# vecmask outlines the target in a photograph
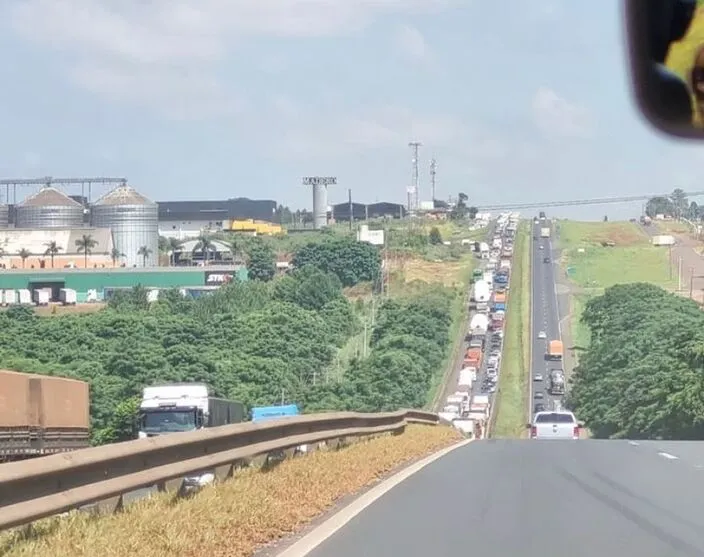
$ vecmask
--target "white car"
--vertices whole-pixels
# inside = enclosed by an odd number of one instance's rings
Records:
[[[543,381],[543,375],[541,374],[535,374],[533,379],[537,382],[542,381]]]
[[[544,250],[544,246],[542,245],[540,245],[539,248],[540,250]]]
[[[579,440],[582,426],[577,420],[572,412],[562,411],[544,411],[536,413],[532,422],[526,426],[530,429],[530,438],[532,439]]]
[[[546,339],[547,337],[546,332],[542,331],[540,331],[538,335],[538,338],[541,339]]]

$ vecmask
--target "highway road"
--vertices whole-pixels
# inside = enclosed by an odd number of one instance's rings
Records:
[[[562,368],[562,363],[557,361],[550,361],[545,359],[549,340],[562,340],[555,276],[554,258],[558,255],[553,249],[552,240],[553,227],[551,221],[547,220],[533,224],[533,230],[531,259],[531,324],[531,370],[530,395],[531,405],[530,412],[532,417],[537,403],[543,403],[547,409],[552,409],[554,402],[559,401],[564,397],[550,395],[548,391],[550,370]],[[551,230],[551,238],[540,238],[540,229],[548,226]],[[540,332],[545,332],[547,339],[538,338]],[[533,380],[537,374],[542,376],[542,381]],[[535,398],[538,393],[542,393],[543,399]],[[545,262],[546,257],[550,257],[550,263]]]
[[[567,441],[490,440],[473,442],[435,461],[382,496],[311,552],[308,557],[387,557],[395,554],[410,557],[480,555],[484,557],[539,557],[568,555],[572,557],[691,557],[704,555],[704,514],[700,511],[704,493],[704,443],[642,442],[589,440]]]

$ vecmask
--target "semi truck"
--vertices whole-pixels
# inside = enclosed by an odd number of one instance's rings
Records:
[[[138,438],[146,438],[165,434],[198,430],[207,427],[213,427],[244,422],[246,417],[244,404],[210,396],[210,390],[205,383],[172,383],[145,387],[140,405],[139,429]]]
[[[550,228],[548,227],[542,227],[540,231],[540,234],[541,238],[549,238],[550,236]]]
[[[74,379],[52,376],[38,375],[5,370],[0,370],[0,461],[20,460],[90,447],[89,432],[90,425],[89,408],[89,386],[86,382]]]
[[[548,345],[548,351],[547,355],[548,359],[553,360],[562,360],[563,354],[563,345],[562,341],[558,340],[551,340]]]

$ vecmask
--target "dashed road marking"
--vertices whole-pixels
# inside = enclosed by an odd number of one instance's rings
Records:
[[[658,455],[664,458],[671,460],[676,460],[680,458],[676,456],[665,452],[658,452]]]
[[[634,441],[629,441],[629,445],[634,446],[639,446],[639,443]]]

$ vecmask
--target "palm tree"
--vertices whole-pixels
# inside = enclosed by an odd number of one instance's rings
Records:
[[[116,265],[117,260],[125,256],[125,254],[121,252],[118,248],[113,247],[110,254],[113,265],[114,268]]]
[[[27,258],[30,257],[31,253],[25,248],[23,248],[17,252],[22,261],[22,268],[25,268]]]
[[[169,263],[171,266],[175,265],[175,252],[179,251],[184,243],[180,240],[175,238],[168,238],[167,250],[169,255]]]
[[[51,267],[54,268],[54,259],[57,254],[64,248],[58,245],[56,241],[51,241],[44,244],[46,248],[46,250],[44,253],[45,256],[49,256],[51,261]]]
[[[199,252],[202,254],[204,263],[207,263],[209,258],[209,251],[213,250],[214,244],[210,237],[202,233],[197,239],[197,241],[193,249],[193,253]]]
[[[148,257],[152,254],[152,250],[148,247],[146,246],[141,246],[138,250],[137,254],[143,257],[143,266],[146,267]]]
[[[75,243],[78,253],[84,253],[84,268],[87,268],[88,261],[88,257],[92,252],[93,248],[94,248],[99,244],[92,236],[88,234],[84,234],[82,237],[76,240]]]

